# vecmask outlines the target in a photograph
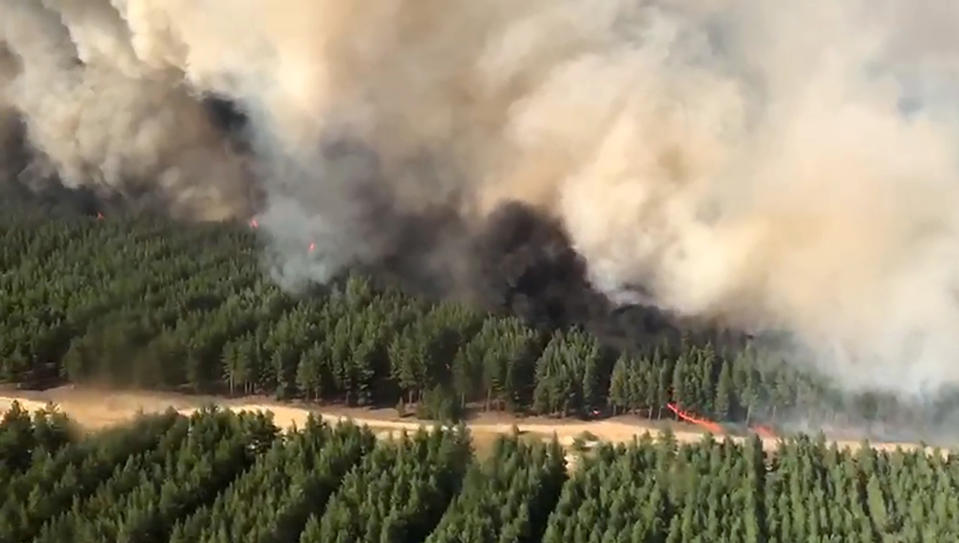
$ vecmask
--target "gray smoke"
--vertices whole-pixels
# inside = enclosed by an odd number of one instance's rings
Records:
[[[92,187],[106,194],[149,193],[163,200],[166,208],[176,215],[209,218],[224,218],[242,203],[244,174],[240,160],[229,152],[221,137],[211,126],[200,104],[183,83],[183,73],[171,67],[155,70],[143,65],[132,47],[130,28],[108,2],[78,2],[70,0],[3,0],[0,4],[0,36],[18,61],[14,70],[5,69],[3,102],[18,112],[36,152],[31,166],[39,177],[53,170],[65,187]]]
[[[849,387],[878,386],[911,393],[959,381],[959,238],[959,106],[959,4],[945,0],[841,0],[770,4],[761,0],[526,0],[443,1],[241,0],[0,0],[0,40],[14,59],[0,62],[0,127],[17,118],[31,147],[29,172],[53,172],[66,184],[119,194],[148,192],[182,215],[219,218],[258,208],[275,278],[292,288],[358,264],[405,270],[444,291],[469,289],[490,257],[514,269],[500,277],[511,289],[580,265],[591,284],[616,301],[642,301],[672,313],[755,330],[788,330],[815,352],[814,361]],[[528,240],[496,256],[483,250],[500,220],[523,227],[515,214],[542,217],[533,231],[553,232],[552,223],[580,257],[534,247],[543,236],[511,230],[505,237]],[[242,127],[211,114],[206,96],[230,99],[244,114]],[[251,179],[266,196],[262,207],[251,202]],[[544,274],[523,255],[557,265]],[[3,141],[17,141],[17,131],[3,130]]]

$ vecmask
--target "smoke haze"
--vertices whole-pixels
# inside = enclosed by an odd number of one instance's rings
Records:
[[[593,287],[615,302],[649,303],[669,313],[754,330],[788,330],[815,353],[814,362],[849,387],[878,386],[912,394],[959,381],[959,100],[959,4],[945,0],[844,0],[774,3],[752,0],[553,0],[450,2],[443,0],[43,0],[0,0],[0,173],[29,185],[54,177],[69,187],[157,202],[176,216],[206,219],[259,215],[273,275],[288,287],[329,278],[348,265],[387,268],[441,292],[533,290],[557,301]],[[596,301],[577,300],[584,312]]]

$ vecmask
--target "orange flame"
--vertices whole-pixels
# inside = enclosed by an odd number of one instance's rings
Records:
[[[249,226],[253,229],[257,229],[259,226],[259,224],[256,218],[252,218],[249,222]]]
[[[715,422],[704,419],[697,418],[686,412],[680,409],[674,403],[667,403],[667,408],[674,412],[677,416],[683,420],[700,426],[706,429],[710,432],[716,435],[723,434],[723,430],[721,426]]]
[[[754,425],[751,429],[758,435],[762,438],[767,439],[774,439],[778,437],[776,433],[770,428],[766,426],[762,425]]]
[[[310,243],[309,248],[309,252],[312,253],[314,252],[316,248],[316,244],[314,243]]]

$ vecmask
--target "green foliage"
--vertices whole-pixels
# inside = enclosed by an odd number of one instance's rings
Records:
[[[410,438],[405,433],[398,442],[384,444],[378,447],[344,478],[340,489],[331,499],[324,513],[311,518],[301,536],[300,543],[350,541],[360,543],[421,541],[431,532],[458,489],[463,475],[471,456],[468,434],[462,429],[451,431],[435,430],[429,433],[422,429]]]
[[[851,410],[867,420],[897,418],[907,423],[912,413],[890,397],[874,394],[843,400],[821,382],[751,348],[736,351],[687,340],[679,344],[651,343],[637,351],[610,353],[585,329],[536,330],[514,317],[486,314],[454,302],[429,303],[354,275],[295,298],[281,291],[262,272],[256,233],[238,224],[184,224],[151,217],[37,217],[24,211],[0,215],[0,328],[0,381],[36,382],[58,380],[229,394],[271,394],[278,398],[363,405],[395,405],[402,398],[405,408],[439,420],[457,420],[469,407],[560,416],[635,413],[659,419],[668,400],[704,417],[747,422],[791,410],[828,420]],[[22,457],[5,468],[15,470]]]
[[[557,332],[546,347],[536,366],[536,385],[534,393],[534,409],[539,412],[565,416],[572,413],[585,413],[592,408],[598,406],[602,396],[608,389],[608,384],[604,385],[605,365],[598,341],[578,328],[565,333]]]
[[[374,437],[369,430],[345,422],[333,427],[311,417],[304,428],[275,441],[270,449],[258,458],[252,468],[234,481],[210,506],[204,507],[176,526],[170,539],[171,543],[214,543],[223,539],[264,543],[296,541],[309,515],[322,512],[328,497],[338,486],[342,477],[356,462],[373,448]]]
[[[184,437],[183,426],[174,424],[181,419],[172,411],[162,415],[142,416],[130,426],[109,431],[92,438],[71,442],[54,453],[47,451],[31,456],[32,463],[26,471],[9,479],[3,490],[3,499],[0,505],[0,541],[15,542],[30,540],[45,522],[69,510],[71,504],[82,501],[97,489],[101,484],[133,459],[152,454],[171,446]]]
[[[371,431],[346,422],[333,426],[311,416],[303,428],[280,434],[267,413],[234,413],[207,407],[187,417],[172,412],[140,417],[126,426],[87,436],[45,428],[52,416],[58,429],[72,424],[50,409],[32,417],[16,406],[0,424],[20,441],[5,441],[4,458],[29,458],[17,471],[8,470],[0,499],[0,542],[37,542],[216,543],[237,541],[255,543],[367,542],[562,543],[585,541],[732,542],[958,541],[959,531],[959,457],[924,451],[878,451],[864,445],[855,452],[803,436],[781,442],[777,450],[764,452],[759,438],[718,442],[707,436],[697,443],[680,443],[668,432],[655,441],[649,435],[626,444],[601,444],[567,475],[564,451],[557,441],[532,441],[516,432],[498,439],[485,462],[474,461],[466,428],[423,430],[377,444]]]
[[[735,541],[954,541],[959,524],[953,516],[959,502],[954,496],[959,458],[930,455],[923,451],[882,453],[868,449],[852,454],[803,437],[783,443],[776,453],[765,457],[755,439],[742,444],[715,442],[708,438],[697,444],[657,443],[647,437],[624,446],[603,445],[594,456],[588,457],[566,485],[552,514],[542,540],[546,543],[589,541]]]
[[[566,477],[564,452],[555,440],[549,445],[540,444],[528,445],[515,436],[498,438],[491,456],[482,466],[473,465],[467,474],[462,492],[447,511],[426,543],[478,543],[482,542],[529,543],[538,541],[543,532],[548,514],[553,509]]]
[[[74,500],[70,511],[42,527],[36,542],[89,541],[109,541],[145,543],[166,541],[174,522],[211,500],[240,473],[251,464],[256,454],[268,447],[277,432],[268,415],[225,412],[210,408],[201,411],[173,426],[174,438],[167,440],[158,448],[145,454],[132,457],[88,498]]]
[[[15,400],[0,420],[0,482],[6,482],[12,474],[25,470],[29,467],[33,456],[54,453],[72,440],[74,430],[68,419],[53,406],[35,412],[33,417]]]
[[[417,412],[418,417],[424,419],[430,419],[447,423],[451,422],[455,423],[461,420],[463,413],[462,405],[457,399],[453,391],[448,388],[441,385],[438,385],[425,394]]]

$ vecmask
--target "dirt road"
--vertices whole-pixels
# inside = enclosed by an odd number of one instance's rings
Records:
[[[302,427],[310,412],[320,415],[327,420],[352,419],[355,423],[367,425],[383,438],[405,430],[410,431],[432,422],[399,417],[394,409],[368,409],[281,403],[262,397],[226,398],[140,391],[109,391],[69,386],[41,391],[23,391],[12,389],[0,389],[0,411],[6,411],[14,400],[30,411],[39,409],[51,402],[85,428],[96,429],[128,421],[138,412],[159,412],[171,407],[186,415],[205,405],[213,403],[235,411],[271,411],[278,427]],[[597,421],[566,421],[534,417],[520,419],[498,414],[484,414],[470,420],[468,424],[478,450],[482,450],[499,435],[512,432],[515,425],[521,433],[549,439],[555,433],[564,446],[570,446],[576,437],[588,432],[600,440],[612,442],[625,442],[649,432],[654,438],[659,435],[663,426],[648,420],[632,417],[618,417]],[[686,426],[674,425],[674,433],[680,442],[701,440],[702,434]],[[908,450],[916,448],[916,444],[900,443],[874,443],[874,448],[890,450],[900,447]],[[840,447],[855,449],[859,447],[858,441],[836,440]],[[764,449],[776,448],[776,439],[763,439]]]

